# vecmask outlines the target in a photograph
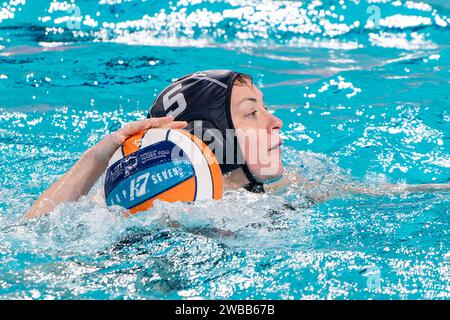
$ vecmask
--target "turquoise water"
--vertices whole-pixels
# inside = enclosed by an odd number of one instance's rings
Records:
[[[0,12],[0,298],[67,299],[71,298],[124,299],[244,298],[289,299],[448,299],[450,295],[450,195],[445,193],[422,193],[380,197],[344,196],[310,207],[303,191],[293,187],[282,196],[249,194],[241,191],[228,193],[220,203],[201,202],[194,205],[159,203],[154,209],[126,220],[119,210],[106,210],[85,197],[75,203],[65,204],[43,219],[27,222],[21,218],[38,196],[77,161],[83,151],[128,121],[142,119],[157,93],[175,78],[200,69],[228,68],[250,73],[264,92],[267,106],[284,121],[284,161],[310,179],[323,181],[320,192],[338,188],[343,181],[354,180],[377,187],[380,183],[450,183],[450,36],[450,6],[447,0],[401,1],[236,1],[71,1],[3,1]],[[180,227],[171,227],[174,219]]]

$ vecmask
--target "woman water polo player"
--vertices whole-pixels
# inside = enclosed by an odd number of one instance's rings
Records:
[[[111,134],[85,152],[77,163],[62,177],[40,196],[26,214],[27,219],[47,214],[60,203],[75,201],[82,195],[86,195],[105,170],[111,157],[127,137],[144,130],[156,127],[184,128],[193,133],[205,142],[215,154],[219,162],[223,176],[224,190],[244,188],[252,192],[275,192],[294,185],[301,186],[303,190],[315,190],[320,184],[308,181],[299,175],[284,168],[281,159],[281,139],[279,135],[283,122],[268,111],[263,102],[263,96],[260,90],[253,84],[251,76],[228,70],[209,70],[194,73],[177,80],[164,89],[150,108],[146,120],[136,121]],[[406,192],[450,191],[450,184],[393,185],[389,184],[372,188],[354,184],[338,185],[335,193],[311,195],[313,202],[325,200],[336,195],[348,193],[378,195]]]

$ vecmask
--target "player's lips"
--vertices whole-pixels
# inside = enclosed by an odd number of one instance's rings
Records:
[[[269,147],[269,151],[270,151],[274,150],[279,149],[282,144],[282,139],[281,139],[278,141],[280,142],[270,148]]]

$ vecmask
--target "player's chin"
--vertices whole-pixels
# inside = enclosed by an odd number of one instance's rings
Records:
[[[281,155],[281,149],[270,154],[270,167],[274,170],[275,170],[278,175],[283,173],[284,169],[284,168]]]
[[[276,160],[272,162],[271,161],[270,165],[264,166],[261,167],[259,171],[258,177],[260,181],[268,181],[276,179],[282,176],[284,172],[284,167],[281,161],[280,160]]]
[[[282,162],[280,161],[282,160],[278,160],[273,166],[274,173],[272,177],[271,176],[272,180],[274,178],[280,177],[284,172],[284,167]]]

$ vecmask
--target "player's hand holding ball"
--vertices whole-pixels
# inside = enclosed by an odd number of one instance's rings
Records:
[[[107,136],[101,141],[91,148],[92,154],[98,159],[107,163],[115,152],[123,143],[126,139],[141,131],[145,131],[152,128],[164,128],[181,129],[187,126],[187,122],[183,121],[174,121],[173,116],[165,116],[167,117],[155,118],[150,118],[148,119],[135,121],[130,123],[113,133]]]

